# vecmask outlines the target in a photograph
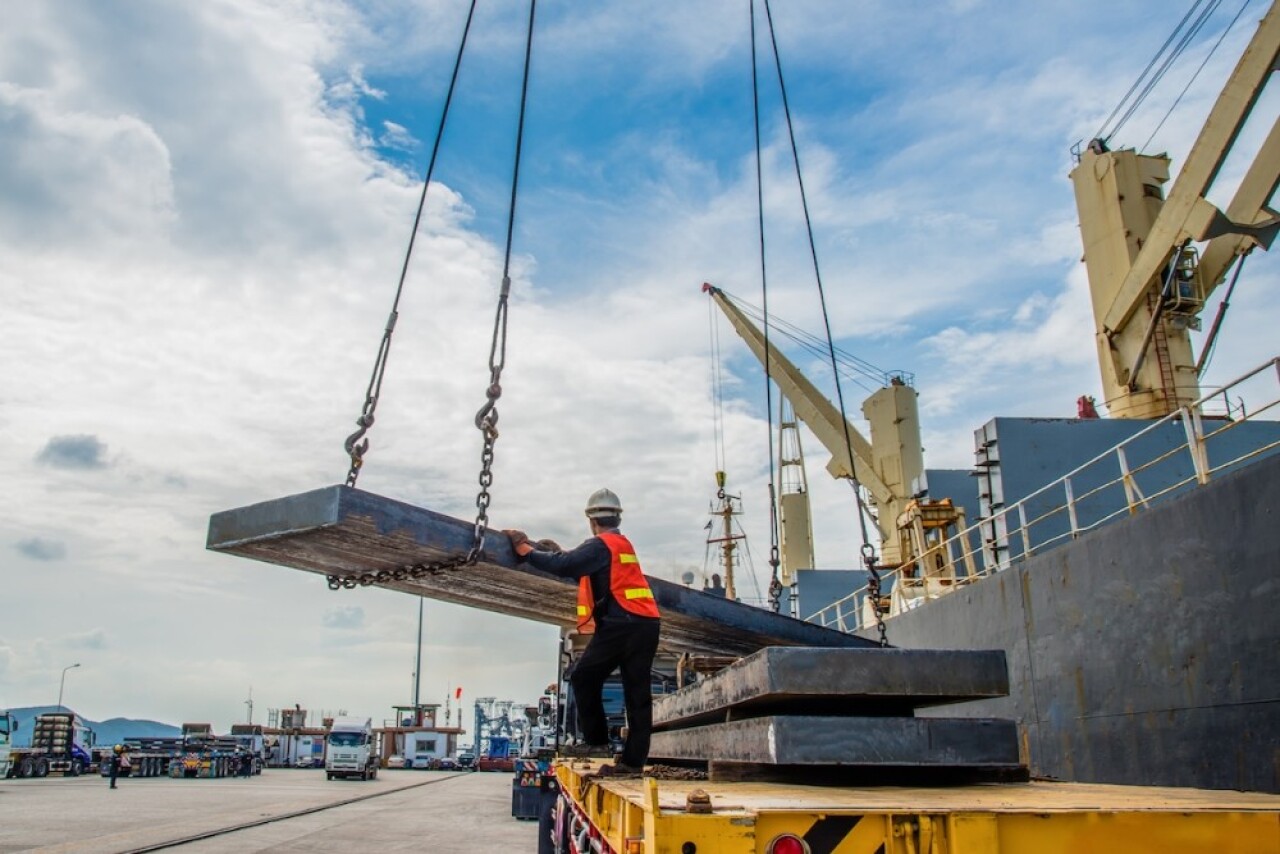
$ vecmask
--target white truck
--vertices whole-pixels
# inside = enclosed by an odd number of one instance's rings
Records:
[[[370,718],[361,718],[350,716],[340,716],[333,719],[326,741],[325,767],[327,779],[332,780],[338,777],[358,777],[362,780],[375,779],[380,763],[379,754]]]
[[[13,733],[17,727],[17,720],[8,711],[0,711],[0,779],[9,776],[10,764],[10,755]]]

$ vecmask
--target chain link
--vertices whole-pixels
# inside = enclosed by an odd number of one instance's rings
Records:
[[[497,403],[502,394],[501,377],[505,362],[507,323],[506,324],[510,279],[504,275],[495,321],[489,361],[490,381],[486,391],[486,401],[473,419],[483,438],[478,479],[479,487],[475,503],[477,509],[471,545],[465,555],[430,563],[423,563],[344,576],[327,575],[329,590],[337,590],[415,580],[472,565],[480,560],[489,522],[488,511],[492,498],[489,491],[494,479],[492,468],[495,458],[495,445],[499,435]],[[356,443],[362,433],[356,433],[348,441],[353,463],[347,485],[354,485],[353,475],[360,467],[353,449],[362,453],[368,442]],[[367,428],[361,418],[362,430]]]
[[[343,576],[331,574],[327,576],[329,590],[352,589],[395,582],[420,579],[467,566],[477,562],[471,551],[464,556],[430,563],[421,563],[399,567]]]
[[[490,488],[493,483],[494,447],[499,434],[497,428],[499,417],[496,404],[502,393],[501,378],[506,356],[508,302],[511,285],[510,270],[534,28],[536,0],[530,0],[530,6],[510,202],[508,212],[503,272],[489,356],[490,380],[486,393],[487,400],[475,416],[475,424],[483,436],[483,443],[472,545],[465,555],[446,560],[344,576],[328,575],[328,586],[334,590],[416,579],[475,564],[480,560],[489,521],[487,512],[491,501]],[[372,422],[372,415],[381,387],[381,379],[413,243],[411,238],[391,318],[388,323],[366,400],[365,412],[357,422],[360,429],[347,440],[347,449],[352,459],[347,485],[353,486],[369,442],[362,439]],[[412,234],[416,235],[436,154],[434,149]],[[446,116],[462,54],[461,46],[446,104]],[[475,7],[473,0],[463,38],[464,47]],[[437,151],[444,124],[443,116],[437,135]]]
[[[768,593],[771,609],[776,613],[780,612],[781,595],[783,588],[779,578],[780,552],[778,545],[772,545],[770,553],[769,563],[771,567],[771,575]]]
[[[869,543],[864,543],[861,550],[864,563],[869,573],[868,590],[872,600],[873,611],[876,621],[876,627],[879,635],[878,642],[880,647],[889,647],[881,603],[881,578],[876,565],[876,557],[874,547]]]

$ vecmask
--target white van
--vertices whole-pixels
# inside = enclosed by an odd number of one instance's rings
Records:
[[[342,716],[335,718],[327,736],[325,767],[328,780],[338,777],[358,777],[362,780],[376,779],[379,763],[379,756],[370,718]]]

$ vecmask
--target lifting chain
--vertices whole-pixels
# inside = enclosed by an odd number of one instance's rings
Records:
[[[881,578],[876,565],[876,558],[874,548],[869,542],[865,542],[862,547],[862,555],[864,563],[869,573],[868,592],[872,601],[873,612],[875,616],[877,632],[879,636],[878,641],[880,647],[889,647],[881,604]]]
[[[350,458],[350,466],[346,478],[346,486],[354,488],[370,442],[366,435],[374,423],[376,408],[380,394],[392,337],[398,317],[398,310],[393,307],[388,318],[360,416],[356,422],[359,429],[345,439],[344,447]]]
[[[507,310],[510,287],[510,276],[504,276],[496,316],[489,360],[490,380],[486,393],[487,400],[475,416],[475,424],[482,434],[481,466],[478,478],[480,488],[476,499],[477,515],[474,523],[472,544],[465,555],[444,560],[345,576],[327,575],[328,589],[337,590],[415,580],[472,565],[478,562],[483,552],[484,539],[488,529],[488,510],[491,500],[489,489],[493,482],[492,464],[495,458],[495,444],[499,434],[496,427],[498,420],[497,402],[501,395],[501,376],[505,363],[507,331]]]
[[[771,575],[768,592],[768,596],[771,608],[774,613],[780,613],[781,598],[783,586],[779,578],[780,554],[778,545],[773,545],[771,549],[769,563],[771,567]]]
[[[488,511],[491,501],[490,488],[492,484],[499,415],[496,404],[502,394],[501,377],[505,364],[509,294],[511,286],[510,268],[526,109],[536,1],[530,0],[530,6],[514,163],[501,287],[495,317],[488,363],[490,371],[485,403],[477,413],[473,422],[483,437],[478,493],[475,504],[477,509],[471,546],[465,555],[431,563],[425,563],[346,576],[329,575],[327,579],[330,590],[344,589],[417,579],[473,565],[480,560],[489,522]],[[351,479],[360,467],[360,457],[367,448],[367,441],[359,441],[373,419],[371,404],[366,401],[366,412],[357,423],[362,429],[348,439],[348,450],[352,455]],[[394,322],[394,317],[389,321],[381,358],[385,363],[385,351]],[[378,379],[370,384],[372,404],[376,404],[376,390],[381,385]]]

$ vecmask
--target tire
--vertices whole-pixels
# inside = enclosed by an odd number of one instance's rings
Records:
[[[370,779],[377,780],[378,769],[373,767],[370,772]]]
[[[83,761],[78,758],[72,760],[69,770],[69,775],[73,777],[77,777],[81,775],[84,769]]]
[[[18,770],[18,776],[21,778],[30,778],[34,776],[35,764],[32,757],[28,756],[22,759]]]
[[[331,781],[334,780],[335,776],[333,773],[327,773],[327,780]]]
[[[40,778],[46,777],[49,772],[49,765],[47,759],[41,758],[36,760],[34,768],[34,776]]]
[[[360,773],[360,777],[361,781],[366,781],[369,779],[368,770],[363,768]]]

